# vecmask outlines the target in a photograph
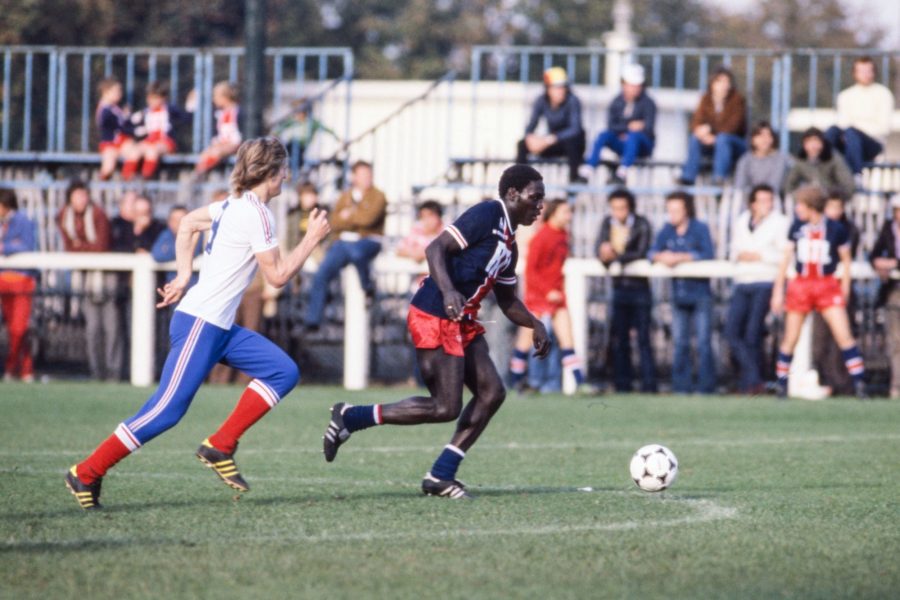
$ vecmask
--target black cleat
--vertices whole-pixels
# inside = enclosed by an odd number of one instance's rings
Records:
[[[349,439],[351,434],[344,424],[342,413],[345,408],[351,407],[345,403],[341,402],[332,406],[331,411],[331,419],[323,437],[323,450],[326,462],[332,462],[335,458],[338,450],[341,445]]]
[[[95,510],[103,508],[99,500],[101,491],[102,479],[97,480],[91,484],[84,484],[77,475],[76,466],[73,465],[66,474],[65,479],[65,483],[67,487],[75,497],[82,509],[87,510]]]
[[[869,399],[869,395],[867,393],[865,381],[859,380],[854,382],[854,393],[856,398],[860,400],[865,400]]]
[[[788,396],[788,386],[787,381],[782,381],[780,380],[776,382],[775,388],[776,390],[776,395],[779,400],[786,400]]]
[[[250,490],[249,486],[240,474],[234,460],[234,456],[236,449],[233,453],[229,454],[214,448],[207,439],[201,444],[196,453],[197,458],[216,473],[226,485],[238,491],[245,492]]]
[[[453,499],[471,499],[474,497],[468,493],[465,486],[461,481],[455,480],[442,480],[435,478],[429,471],[425,476],[422,482],[422,490],[425,495],[443,497]]]

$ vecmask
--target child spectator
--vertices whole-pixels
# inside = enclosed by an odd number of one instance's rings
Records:
[[[533,105],[531,115],[525,130],[525,137],[518,142],[516,162],[522,164],[527,162],[528,154],[549,158],[563,156],[567,157],[569,169],[569,181],[574,182],[585,182],[578,173],[586,145],[585,133],[582,126],[581,105],[579,100],[571,91],[566,70],[560,67],[551,67],[544,72],[544,93],[536,99]],[[539,121],[544,118],[548,132],[543,135],[535,134]]]
[[[780,153],[778,145],[778,138],[772,126],[766,121],[759,121],[752,127],[750,135],[750,151],[741,156],[737,163],[735,174],[734,186],[745,194],[749,194],[755,186],[766,185],[772,189],[776,196],[781,197],[783,190],[784,180],[790,166],[790,156]]]
[[[216,109],[216,134],[212,139],[209,146],[201,152],[195,167],[195,173],[200,174],[206,173],[224,159],[235,154],[242,140],[242,136],[239,127],[240,108],[238,102],[238,91],[235,85],[227,81],[221,81],[214,86],[212,101]]]
[[[854,61],[853,69],[854,85],[844,90],[838,95],[836,103],[837,115],[837,124],[826,131],[825,136],[833,147],[843,153],[846,160],[854,175],[859,175],[865,163],[871,161],[883,151],[885,142],[890,132],[894,108],[894,98],[889,88],[874,81],[876,77],[875,64],[871,57],[861,56]]]
[[[3,380],[10,381],[17,376],[24,382],[33,382],[33,362],[30,348],[26,336],[28,331],[33,295],[36,286],[35,273],[31,271],[19,270],[0,270],[0,309],[7,332],[9,343],[4,369]],[[22,252],[32,252],[37,250],[34,223],[23,213],[19,212],[17,198],[12,189],[0,189],[0,255],[7,256]]]
[[[191,114],[170,103],[168,97],[168,86],[159,80],[148,84],[146,95],[147,108],[130,116],[134,132],[139,141],[126,156],[122,172],[123,179],[127,181],[132,179],[137,172],[138,164],[142,159],[141,174],[144,179],[149,179],[155,176],[161,156],[176,151],[176,143],[173,136],[175,128],[191,120]]]
[[[714,300],[709,278],[676,278],[671,279],[673,320],[672,327],[672,340],[675,347],[672,366],[673,392],[687,395],[695,391],[704,394],[714,393],[716,385],[716,366],[711,343]],[[685,192],[673,192],[666,197],[666,209],[668,222],[659,232],[648,256],[652,261],[672,268],[686,262],[714,259],[714,250],[708,226],[695,218],[694,198]],[[691,362],[691,325],[692,321],[697,345],[697,387],[693,385]]]
[[[597,136],[590,155],[586,160],[585,168],[581,170],[583,176],[588,177],[592,169],[596,168],[600,161],[601,149],[608,148],[621,156],[620,164],[612,175],[611,183],[624,183],[628,169],[639,158],[650,156],[654,150],[656,107],[654,101],[646,94],[644,86],[645,76],[643,66],[631,63],[624,68],[621,83],[621,91],[614,99],[608,109],[607,128]]]
[[[736,161],[746,151],[746,142],[744,138],[746,127],[746,104],[743,95],[737,91],[733,74],[727,67],[719,67],[712,73],[706,93],[702,97],[692,118],[687,160],[684,164],[679,182],[684,185],[693,185],[700,171],[701,161],[704,154],[713,154],[713,185],[721,185],[730,174]]]
[[[900,287],[891,276],[892,272],[898,269],[898,259],[900,259],[900,211],[900,194],[894,194],[890,204],[893,218],[886,220],[883,224],[870,256],[871,263],[881,281],[876,306],[885,308],[885,334],[890,360],[891,375],[890,386],[890,399],[900,399]]]
[[[433,200],[427,200],[418,207],[418,218],[412,227],[410,233],[402,239],[398,246],[396,254],[402,257],[408,258],[420,263],[426,260],[425,251],[426,247],[442,232],[444,224],[442,220],[443,208],[441,204]]]
[[[101,155],[101,164],[99,176],[102,181],[110,179],[115,170],[119,157],[124,157],[133,153],[134,143],[130,135],[131,127],[127,112],[119,106],[122,99],[122,85],[116,78],[106,78],[99,83],[98,88],[100,96],[95,114],[95,119],[99,132],[99,151]]]
[[[635,329],[640,357],[640,370],[641,392],[656,393],[658,388],[655,361],[650,338],[652,298],[649,279],[642,277],[620,276],[612,277],[612,305],[609,318],[609,327],[613,357],[614,384],[617,392],[631,392],[634,376],[631,358],[631,331]],[[646,258],[652,241],[652,229],[648,220],[635,212],[635,197],[628,189],[620,188],[612,192],[608,199],[610,214],[604,218],[600,229],[595,253],[606,268],[617,262],[623,267],[635,261]]]
[[[853,177],[847,165],[838,152],[834,151],[820,130],[814,127],[806,130],[801,140],[801,147],[786,180],[785,189],[789,194],[804,186],[817,186],[826,189],[838,189],[842,195],[847,197],[851,196],[855,186]]]
[[[748,209],[739,216],[733,227],[730,254],[730,260],[735,263],[731,301],[729,306],[724,334],[730,345],[732,356],[739,368],[738,388],[741,393],[760,394],[765,390],[762,375],[761,362],[765,320],[769,310],[773,285],[784,249],[789,220],[775,209],[775,190],[767,184],[760,184],[753,188],[748,197]]]
[[[279,121],[272,128],[272,134],[280,139],[289,151],[291,168],[301,170],[305,163],[306,153],[310,148],[314,138],[319,131],[329,134],[340,143],[341,139],[334,131],[325,125],[312,114],[312,102],[305,98],[292,102],[292,113]]]
[[[788,233],[788,242],[773,289],[771,307],[776,314],[786,311],[783,337],[779,349],[777,364],[778,397],[786,397],[788,393],[788,380],[793,352],[799,338],[802,326],[809,311],[816,311],[821,314],[842,351],[844,363],[853,380],[857,397],[866,398],[864,378],[865,371],[863,360],[851,331],[846,308],[851,289],[851,255],[848,232],[841,224],[826,217],[824,211],[827,198],[825,190],[816,186],[803,186],[795,192],[795,219]],[[796,258],[796,277],[785,286],[789,264]],[[842,267],[841,280],[834,277],[839,262]]]

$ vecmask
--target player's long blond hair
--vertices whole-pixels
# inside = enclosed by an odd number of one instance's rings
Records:
[[[255,187],[267,179],[275,175],[284,167],[287,156],[287,152],[284,146],[276,137],[263,137],[248,140],[242,143],[237,152],[236,163],[231,175],[230,181],[233,193],[239,195],[246,191]]]

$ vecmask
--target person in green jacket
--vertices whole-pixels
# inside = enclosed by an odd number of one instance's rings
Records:
[[[833,149],[819,129],[812,127],[804,132],[797,158],[787,176],[785,187],[787,193],[792,193],[799,188],[806,185],[816,185],[828,190],[839,190],[843,197],[849,198],[855,190],[855,182],[852,174],[840,153]]]
[[[273,124],[271,134],[279,138],[289,151],[291,168],[295,170],[302,169],[305,163],[305,156],[312,143],[314,138],[319,131],[329,134],[338,142],[342,142],[338,135],[330,128],[312,115],[313,102],[305,98],[301,98],[292,103],[292,113]]]

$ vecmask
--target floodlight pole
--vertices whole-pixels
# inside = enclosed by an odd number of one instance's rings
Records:
[[[263,120],[263,110],[265,94],[265,57],[266,41],[265,36],[266,14],[266,0],[245,0],[245,80],[243,104],[244,128],[246,138],[258,137],[264,133]]]

